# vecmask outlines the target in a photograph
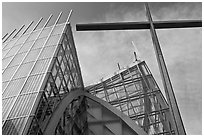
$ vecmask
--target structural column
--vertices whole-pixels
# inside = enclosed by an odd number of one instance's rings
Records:
[[[154,26],[150,11],[147,2],[145,5],[146,11],[146,15],[148,20],[150,24],[150,31],[152,39],[155,52],[159,68],[162,79],[163,84],[166,96],[170,108],[171,114],[172,112],[173,121],[175,124],[175,130],[176,134],[186,134],[182,120],[178,107],[177,103],[172,86],[167,69],[162,52],[160,46],[156,32]]]

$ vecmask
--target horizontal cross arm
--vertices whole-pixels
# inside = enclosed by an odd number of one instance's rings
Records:
[[[148,21],[147,23],[146,21],[144,22],[125,22],[107,23],[99,23],[81,24],[76,24],[76,30],[79,31],[95,31],[102,30],[124,30],[141,29],[150,29],[150,25]],[[202,21],[200,20],[179,20],[177,21],[154,21],[154,25],[155,29],[163,29],[176,28],[180,28],[197,27],[202,27]]]

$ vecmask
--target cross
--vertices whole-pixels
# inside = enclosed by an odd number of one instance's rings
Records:
[[[126,22],[106,23],[102,23],[82,24],[76,24],[76,30],[79,31],[90,31],[111,30],[130,30],[137,29],[135,30],[145,29],[149,29],[151,34],[153,44],[160,72],[160,73],[166,96],[172,116],[174,125],[173,126],[175,129],[176,134],[186,134],[185,130],[179,110],[172,86],[167,69],[165,61],[163,55],[155,29],[162,29],[181,28],[198,27],[202,27],[202,21],[200,20],[188,20],[168,21],[155,21],[153,22],[149,7],[147,3],[145,3],[146,15],[148,21],[142,22]]]

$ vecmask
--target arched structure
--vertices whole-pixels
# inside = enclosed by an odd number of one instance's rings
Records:
[[[53,113],[47,126],[43,134],[55,134],[60,132],[56,132],[57,129],[60,124],[58,123],[66,123],[61,120],[65,120],[67,119],[63,119],[66,109],[73,100],[81,98],[86,97],[88,106],[87,111],[82,113],[87,113],[87,124],[87,128],[85,132],[83,133],[90,134],[119,134],[117,135],[126,134],[138,134],[142,135],[143,134],[147,134],[138,125],[127,116],[123,113],[118,110],[108,103],[100,99],[85,91],[78,89],[70,92],[61,102]],[[65,132],[61,126],[62,132],[60,133],[65,133]]]

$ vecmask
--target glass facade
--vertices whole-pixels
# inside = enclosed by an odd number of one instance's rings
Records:
[[[175,132],[172,128],[172,122],[170,114],[169,108],[161,92],[152,75],[145,62],[145,61],[133,64],[126,69],[120,71],[111,77],[108,78],[101,81],[97,84],[90,86],[86,88],[90,93],[97,97],[102,99],[107,102],[108,102],[113,106],[128,116],[133,120],[134,120],[136,124],[143,128],[147,134],[175,134]]]
[[[78,88],[83,88],[83,83],[73,38],[70,25],[63,23],[44,28],[28,33],[4,43],[2,51],[2,81],[2,108],[3,134],[41,134],[45,128],[46,124],[50,117],[52,112],[63,97],[63,95],[69,93],[71,89]]]
[[[125,69],[119,71],[112,76],[102,80],[98,83],[84,88],[81,72],[70,24],[66,23],[58,24],[32,31],[16,37],[3,43],[2,48],[2,129],[3,135],[34,134],[44,134],[51,133],[48,128],[52,126],[52,134],[112,134],[148,134],[152,135],[169,134],[175,134],[175,123],[172,122],[172,116],[170,112],[169,107],[149,69],[144,61],[137,61]],[[57,115],[58,119],[50,125],[50,121],[56,120]]]

